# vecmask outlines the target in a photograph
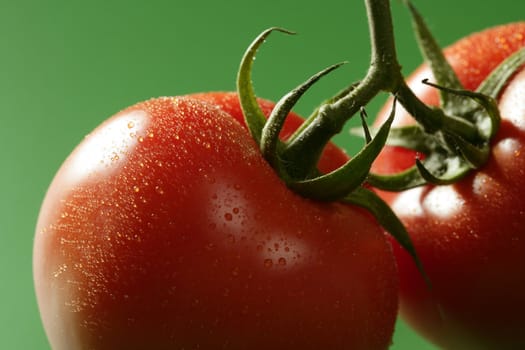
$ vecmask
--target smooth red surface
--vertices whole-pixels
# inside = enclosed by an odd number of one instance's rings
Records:
[[[408,255],[394,243],[400,274],[401,313],[406,321],[427,338],[444,348],[464,350],[525,349],[525,148],[525,71],[522,71],[511,80],[500,98],[499,105],[503,120],[499,132],[493,141],[490,160],[483,168],[454,185],[437,187],[427,186],[398,194],[381,193],[405,224],[434,288],[429,290]],[[525,23],[517,23],[486,30],[463,39],[445,50],[446,56],[467,89],[475,89],[496,65],[513,52],[525,46]],[[414,153],[400,148],[386,148],[374,164],[374,171],[381,173],[396,172],[414,164]],[[423,78],[432,79],[432,75],[424,65],[410,77],[409,81],[419,97],[428,104],[438,104],[437,91],[420,83]],[[413,119],[401,107],[396,114],[396,125],[413,123]],[[377,121],[382,121],[391,110],[388,104]]]
[[[237,97],[232,94],[216,94],[154,99],[127,108],[108,120],[86,137],[65,162],[52,182],[41,209],[34,244],[34,276],[38,302],[46,332],[54,350],[97,349],[387,349],[391,341],[397,310],[397,275],[390,244],[373,218],[363,210],[342,204],[317,202],[300,197],[289,190],[263,159],[244,127],[234,119],[240,119]],[[333,168],[347,157],[331,145],[324,168]],[[300,123],[298,116],[291,116],[290,123]],[[266,110],[274,105],[263,101]]]

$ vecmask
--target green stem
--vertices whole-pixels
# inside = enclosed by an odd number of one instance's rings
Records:
[[[381,91],[395,92],[404,81],[401,73],[401,69],[397,59],[391,13],[389,0],[365,0],[371,40],[371,60],[369,69],[364,79],[344,97],[320,107],[317,117],[306,126],[302,131],[289,141],[282,155],[284,159],[293,159],[297,173],[296,177],[300,178],[312,172],[319,159],[323,149],[333,136],[341,132],[346,122]]]
[[[387,138],[394,118],[395,106],[395,99],[391,114],[379,130],[373,139],[371,138],[358,154],[341,167],[327,174],[310,179],[290,182],[288,186],[298,193],[304,196],[319,200],[335,200],[343,198],[359,188],[369,175],[371,166],[373,161],[384,147]]]
[[[451,111],[456,112],[460,111],[460,116],[450,115],[448,108],[433,108],[426,105],[413,93],[404,80],[397,58],[389,0],[365,0],[371,40],[371,60],[369,69],[365,77],[344,96],[327,102],[320,107],[316,115],[287,142],[281,156],[288,163],[294,162],[294,172],[291,176],[297,178],[306,178],[315,173],[316,165],[326,144],[337,134],[341,132],[346,122],[382,90],[394,94],[405,108],[416,120],[427,134],[434,135],[443,149],[455,155],[459,144],[461,153],[472,164],[484,163],[485,156],[478,157],[470,151],[474,147],[486,143],[486,138],[480,130],[480,123],[476,124],[461,114],[460,108]],[[456,86],[457,79],[438,46],[415,9],[410,5],[420,36],[419,41],[424,44],[424,55],[434,59],[432,66],[437,68],[437,76]]]
[[[479,141],[480,137],[478,130],[473,124],[462,118],[446,115],[442,108],[431,108],[422,102],[407,85],[404,81],[398,86],[396,93],[400,102],[405,108],[418,122],[428,134],[432,134],[441,131],[459,136],[467,140],[474,142]]]
[[[240,65],[237,78],[237,90],[239,93],[241,106],[243,111],[243,115],[251,135],[258,145],[260,145],[262,135],[262,131],[266,122],[266,118],[259,106],[253,86],[251,77],[252,73],[252,67],[256,52],[266,39],[274,30],[288,34],[295,34],[295,33],[282,28],[272,27],[261,33],[253,42],[245,53]]]
[[[281,98],[276,104],[273,110],[269,116],[262,130],[260,145],[261,153],[280,175],[283,178],[288,178],[285,167],[280,161],[280,153],[279,149],[282,145],[279,136],[285,121],[292,108],[308,89],[312,86],[321,78],[347,62],[342,62],[329,67],[316,74]]]

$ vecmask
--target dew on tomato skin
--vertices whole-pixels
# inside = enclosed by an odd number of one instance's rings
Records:
[[[271,259],[265,259],[264,262],[264,266],[267,268],[271,268],[273,265],[273,260]]]
[[[213,176],[208,175],[210,174],[205,173],[204,175],[204,179],[205,179],[207,183],[212,184],[213,184],[217,181],[216,180]]]
[[[58,267],[58,268],[53,274],[53,275],[55,278],[58,277],[65,272],[66,272],[68,268],[67,264],[63,264]]]
[[[469,233],[473,238],[478,239],[479,237],[479,236],[476,232],[476,231],[472,229],[468,231],[470,232]]]
[[[487,198],[487,194],[488,190],[487,185],[490,179],[489,176],[483,173],[477,173],[474,178],[472,184],[472,189],[475,194],[479,196],[484,196],[482,197]]]
[[[161,195],[164,194],[164,190],[161,188],[163,187],[161,187],[157,185],[156,187],[155,185],[155,191],[159,194]]]
[[[279,258],[278,261],[279,265],[284,266],[287,264],[287,260],[283,257]]]

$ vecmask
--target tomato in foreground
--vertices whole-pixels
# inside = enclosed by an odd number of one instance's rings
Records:
[[[153,99],[127,108],[106,121],[83,140],[58,171],[46,195],[38,221],[34,246],[34,277],[38,302],[47,335],[53,350],[102,349],[386,349],[390,344],[397,311],[397,275],[390,244],[372,216],[360,209],[345,204],[318,202],[303,198],[288,189],[262,157],[255,143],[241,124],[242,117],[236,95],[219,93],[181,97]],[[335,146],[329,146],[321,166],[327,171],[335,168],[347,159]],[[292,114],[284,133],[300,124],[300,119]],[[262,100],[264,110],[268,112],[274,105]]]
[[[490,160],[482,169],[453,185],[420,187],[398,194],[382,193],[406,226],[433,287],[430,292],[408,255],[394,243],[400,276],[401,313],[408,322],[423,335],[443,348],[464,350],[503,349],[525,349],[525,114],[525,69],[510,80],[499,100],[502,121],[499,132],[493,142]],[[461,40],[444,51],[448,59],[466,89],[474,90],[497,65],[513,52],[525,45],[525,23],[517,23],[486,30]],[[390,147],[383,150],[373,167],[376,173],[395,173],[414,164],[415,153],[401,148]],[[425,103],[438,104],[436,89],[420,83],[423,78],[433,78],[427,67],[423,66],[412,75],[409,85]],[[402,125],[413,123],[413,118],[400,108],[393,124]],[[385,106],[378,123],[389,113],[389,106]]]

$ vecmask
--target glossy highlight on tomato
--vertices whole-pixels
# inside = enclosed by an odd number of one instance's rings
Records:
[[[262,157],[258,148],[244,127],[237,97],[229,92],[152,99],[127,108],[104,122],[84,139],[63,164],[50,185],[39,215],[34,245],[34,276],[37,298],[47,336],[54,350],[95,349],[387,349],[390,344],[397,312],[397,275],[390,245],[374,218],[362,209],[339,203],[318,202],[304,198],[290,191]],[[326,171],[336,168],[347,159],[345,153],[329,145],[319,166]],[[302,120],[291,114],[283,133],[293,131]],[[274,104],[261,100],[262,108],[267,114]]]
[[[417,330],[431,341],[446,349],[474,350],[493,349],[518,349],[525,348],[525,254],[525,177],[525,71],[521,70],[508,81],[498,101],[502,119],[500,129],[492,143],[491,155],[487,164],[458,183],[444,186],[426,186],[399,193],[380,192],[406,226],[432,284],[432,291],[427,286],[408,255],[394,243],[400,276],[400,304],[402,316]],[[466,89],[474,90],[496,66],[512,53],[525,46],[525,23],[520,22],[487,29],[462,39],[445,50],[446,57]],[[416,154],[412,151],[396,147],[386,147],[374,163],[373,172],[394,174],[413,165]],[[432,82],[432,75],[425,64],[409,78],[409,85],[421,100],[432,105],[438,104],[438,92],[433,88],[420,82],[426,77]],[[415,123],[411,116],[401,108],[397,111],[394,126]],[[378,119],[378,123],[388,115],[390,105],[386,105]]]

